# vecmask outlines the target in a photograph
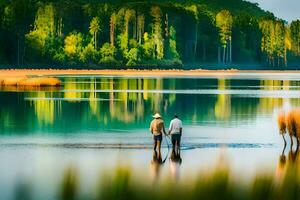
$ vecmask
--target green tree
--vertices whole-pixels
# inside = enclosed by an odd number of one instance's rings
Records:
[[[152,39],[149,35],[148,32],[145,32],[143,37],[143,41],[144,41],[142,46],[143,52],[142,50],[143,54],[143,59],[148,60],[153,58],[154,56],[154,51],[155,51]]]
[[[280,60],[283,60],[285,56],[285,38],[286,36],[285,29],[286,31],[284,23],[281,21],[277,21],[275,22],[274,39],[274,52],[277,57],[277,66],[279,67],[281,65]]]
[[[135,21],[135,17],[136,13],[135,10],[131,9],[125,9],[127,10],[121,9],[119,12],[119,16],[123,16],[124,20],[124,24],[122,25],[122,29],[124,26],[124,29],[123,29],[118,37],[118,41],[119,45],[123,58],[126,58],[127,56],[128,50],[129,52],[129,46],[128,48],[130,36],[129,35],[129,30],[130,22]],[[135,24],[132,26],[135,27]]]
[[[275,43],[275,39],[274,41],[275,35],[275,30],[274,21],[270,19],[266,19],[268,20],[262,20],[259,24],[262,33],[261,48],[262,52],[265,52],[267,55],[267,61],[271,66],[271,63],[274,67],[274,61]]]
[[[7,5],[4,9],[3,11],[2,22],[2,26],[7,29],[11,31],[12,31],[14,23],[15,23],[15,17],[16,17],[13,9],[11,5]]]
[[[94,48],[97,49],[97,42],[98,44],[97,40],[98,42],[97,37],[99,30],[100,32],[100,28],[99,19],[97,17],[93,17],[95,18],[92,18],[91,23],[90,21],[89,31],[93,38],[93,40]]]
[[[159,6],[154,6],[152,7],[151,8],[150,15],[151,15],[153,19],[152,26],[152,31],[153,35],[152,35],[155,52],[155,59],[162,59],[164,56],[164,51],[163,53],[164,48],[164,44],[162,34],[162,12]]]
[[[116,50],[115,47],[110,45],[109,43],[105,43],[101,48],[100,50],[100,54],[101,58],[100,62],[105,63],[106,63],[110,62],[115,61]]]
[[[127,54],[127,60],[128,60],[126,64],[128,66],[132,66],[136,65],[139,60],[139,51],[138,49],[134,47],[135,48],[131,48]]]
[[[300,20],[295,20],[294,22],[293,20],[290,26],[290,32],[291,40],[292,50],[296,55],[300,55]]]
[[[113,62],[117,60],[124,64],[137,63],[143,65],[167,67],[175,57],[181,59],[185,62],[198,61],[197,56],[203,55],[201,61],[210,62],[215,62],[219,53],[219,61],[225,63],[232,63],[232,54],[235,54],[235,61],[246,62],[262,62],[261,58],[265,56],[270,65],[287,65],[287,60],[293,57],[293,62],[297,62],[300,55],[299,34],[299,20],[293,21],[289,28],[271,13],[261,10],[257,5],[241,0],[236,0],[232,3],[220,4],[214,1],[172,1],[168,2],[162,1],[158,4],[152,1],[142,1],[136,2],[120,1],[116,4],[111,2],[67,0],[49,1],[15,0],[0,1],[0,61],[15,64],[42,62],[49,64],[60,62],[64,64],[79,62],[83,64],[98,64],[99,59],[108,58]],[[114,49],[114,56],[100,56],[102,44],[109,42]],[[82,41],[75,45],[75,54],[67,41],[72,39],[73,30],[80,34]],[[231,45],[233,37],[235,42]],[[219,46],[219,52],[215,51]],[[76,36],[72,43],[77,40]]]
[[[179,59],[180,57],[178,51],[177,53],[176,42],[176,31],[174,27],[172,25],[170,28],[169,35],[170,33],[169,44],[169,50],[171,59]]]
[[[285,41],[284,56],[284,64],[286,68],[288,66],[287,59],[287,52],[291,50],[292,48],[292,43],[290,30],[288,26],[285,26],[285,37],[284,41],[285,39],[284,43]]]
[[[83,48],[81,53],[80,56],[80,60],[84,63],[93,64],[91,63],[96,63],[98,59],[98,53],[97,51],[91,43],[88,44],[88,45]]]
[[[36,14],[36,16],[34,24],[34,29],[29,32],[25,37],[30,50],[31,50],[32,55],[33,54],[39,55],[37,54],[45,55],[46,52],[45,49],[46,42],[48,37],[54,37],[55,29],[55,10],[52,4],[50,4],[39,8]]]
[[[195,38],[193,54],[193,58],[195,61],[196,57],[198,43],[198,39],[199,23],[199,13],[197,5],[191,5],[184,8],[186,9],[186,10],[192,13],[193,16],[195,21],[195,34],[194,38]]]
[[[65,38],[64,43],[64,52],[66,56],[71,60],[69,61],[75,61],[79,60],[80,55],[82,51],[82,46],[83,38],[81,33],[73,32],[72,32]]]
[[[142,42],[143,35],[144,33],[145,19],[144,14],[139,14],[137,18],[137,40],[140,45]]]
[[[220,42],[222,46],[223,50],[223,57],[222,62],[225,63],[228,61],[230,64],[232,61],[232,32],[233,18],[231,14],[228,10],[221,10],[216,16],[216,25],[219,29],[219,34]],[[229,42],[229,46],[228,44]],[[229,59],[228,57],[229,55]]]
[[[290,39],[290,35],[288,30],[283,21],[279,20],[265,19],[267,20],[262,20],[260,23],[260,28],[262,32],[262,37],[261,48],[263,52],[267,54],[267,62],[274,67],[275,65],[275,60],[277,57],[277,65],[278,67],[282,65],[280,60],[283,60],[284,65],[287,65],[287,55],[286,57],[287,51],[291,48]]]
[[[116,22],[117,16],[116,18],[116,14],[115,12],[111,15],[110,20],[110,42],[111,46],[114,46],[115,44],[115,34]]]

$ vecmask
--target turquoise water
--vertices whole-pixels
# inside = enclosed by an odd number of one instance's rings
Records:
[[[173,115],[177,113],[184,123],[184,131],[182,141],[182,163],[179,168],[181,176],[196,173],[200,170],[210,168],[216,164],[221,157],[225,157],[235,174],[239,174],[245,170],[244,176],[249,176],[258,170],[276,169],[283,145],[277,129],[276,118],[278,112],[283,109],[287,110],[300,105],[300,76],[280,74],[274,76],[266,75],[247,74],[219,77],[163,77],[159,78],[151,77],[73,76],[58,76],[63,84],[58,88],[28,89],[12,87],[1,87],[0,92],[0,172],[0,181],[1,195],[7,199],[12,198],[14,189],[19,182],[26,181],[31,184],[37,199],[42,195],[55,193],[55,187],[60,181],[64,170],[71,165],[77,168],[84,186],[82,188],[83,192],[90,185],[96,181],[94,177],[104,170],[122,164],[128,165],[140,172],[145,176],[153,177],[150,167],[152,156],[151,148],[152,142],[149,126],[152,116],[156,112],[160,112],[164,119],[167,127]],[[174,169],[168,170],[172,163],[168,160],[162,170],[163,176],[172,176]],[[163,141],[163,157],[168,156],[167,140]]]

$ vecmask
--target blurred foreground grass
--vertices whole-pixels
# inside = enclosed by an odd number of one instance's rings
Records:
[[[258,174],[250,181],[244,184],[238,177],[230,178],[230,170],[226,167],[219,167],[209,172],[202,172],[192,180],[182,177],[183,181],[177,182],[173,180],[164,180],[160,182],[150,182],[147,180],[136,180],[132,177],[134,172],[130,168],[120,167],[102,176],[98,185],[91,189],[90,193],[84,195],[80,194],[80,181],[77,173],[75,169],[71,168],[66,171],[62,180],[59,191],[58,199],[67,200],[79,199],[110,200],[135,200],[139,199],[148,200],[182,200],[217,199],[227,200],[242,199],[256,200],[276,199],[281,200],[300,199],[300,168],[295,164],[285,165],[285,160],[281,159],[277,171],[266,174]],[[30,199],[30,187],[26,186],[17,190],[16,199]],[[26,195],[24,197],[22,193]],[[246,168],[245,173],[247,172]]]

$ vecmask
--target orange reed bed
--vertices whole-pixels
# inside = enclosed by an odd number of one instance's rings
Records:
[[[3,86],[12,86],[37,87],[55,86],[59,86],[61,85],[61,81],[57,78],[49,77],[32,77],[22,76],[19,76],[15,77],[0,77],[0,85]]]

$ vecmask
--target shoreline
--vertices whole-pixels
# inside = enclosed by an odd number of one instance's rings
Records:
[[[0,72],[0,77],[12,77],[35,76],[46,76],[72,75],[86,75],[121,76],[164,76],[168,77],[177,76],[199,77],[204,76],[221,76],[244,75],[251,74],[264,75],[280,74],[284,73],[290,75],[297,74],[295,75],[300,75],[300,71],[294,70],[234,70],[204,70],[200,69],[196,70],[134,70],[130,69],[126,70],[86,70],[64,69],[2,69]]]

